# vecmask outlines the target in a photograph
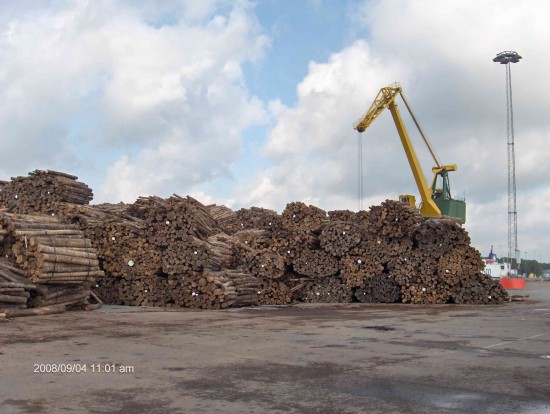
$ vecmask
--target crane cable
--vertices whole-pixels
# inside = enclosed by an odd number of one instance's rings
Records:
[[[363,210],[363,172],[362,139],[362,133],[358,132],[358,211]]]
[[[438,158],[435,152],[428,139],[425,135],[411,108],[409,105],[402,92],[400,92],[401,97],[403,100],[407,109],[413,120],[422,137],[432,156],[438,168],[441,168],[441,163]]]

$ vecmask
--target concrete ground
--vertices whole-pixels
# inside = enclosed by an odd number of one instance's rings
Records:
[[[322,305],[304,305],[288,307],[264,307],[223,311],[171,311],[137,308],[107,307],[91,312],[71,312],[60,315],[22,318],[0,322],[0,413],[278,413],[550,413],[550,282],[527,282],[527,290],[513,293],[530,294],[529,301],[498,306]],[[72,369],[81,370],[77,373],[50,373],[41,371]]]

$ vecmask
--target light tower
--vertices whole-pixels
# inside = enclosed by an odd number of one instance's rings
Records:
[[[505,51],[497,54],[493,61],[494,62],[506,65],[506,86],[507,108],[507,144],[508,166],[508,257],[511,262],[510,266],[511,270],[513,265],[512,257],[516,258],[516,270],[519,262],[519,252],[517,240],[517,217],[516,194],[515,162],[514,141],[513,107],[512,102],[511,63],[517,63],[522,58],[516,51]]]

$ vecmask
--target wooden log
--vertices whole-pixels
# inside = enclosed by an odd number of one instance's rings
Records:
[[[52,247],[44,245],[36,245],[35,256],[38,257],[44,256],[39,253],[68,256],[83,258],[88,259],[97,259],[97,250],[92,248],[87,251],[77,250],[68,248],[56,247]]]
[[[27,316],[46,315],[60,314],[65,312],[65,305],[55,305],[53,306],[43,307],[39,308],[12,310],[6,310],[4,313],[6,318],[10,318]]]
[[[25,284],[29,282],[29,279],[20,276],[10,272],[11,271],[4,270],[0,270],[0,276],[4,279],[12,282],[17,283]]]
[[[86,258],[80,257],[76,255],[68,255],[54,254],[42,253],[36,255],[40,262],[59,263],[65,263],[78,265],[82,265],[91,267],[95,267],[99,265],[98,259]]]
[[[54,247],[79,248],[92,248],[92,244],[91,240],[82,238],[75,238],[57,237],[53,238],[49,237],[33,237],[29,242],[30,246],[41,245],[50,246]]]
[[[11,288],[9,287],[17,288],[21,288],[29,290],[33,290],[37,288],[35,284],[28,283],[10,282],[0,282],[0,288]]]
[[[25,297],[14,296],[10,295],[0,294],[0,302],[14,303],[23,304],[27,302],[27,298]]]
[[[26,236],[28,237],[37,236],[48,236],[71,235],[79,235],[81,234],[79,230],[71,229],[65,230],[17,230],[13,233],[18,237],[22,237]]]

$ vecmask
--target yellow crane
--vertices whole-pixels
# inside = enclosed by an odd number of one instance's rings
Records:
[[[385,109],[389,108],[399,135],[422,200],[420,211],[423,216],[428,217],[448,216],[457,218],[465,223],[466,213],[466,206],[464,200],[453,199],[451,195],[448,172],[457,170],[456,164],[442,165],[422,130],[405,98],[400,85],[392,85],[381,89],[371,106],[363,118],[354,125],[354,129],[361,133],[365,131],[372,123]],[[395,101],[398,95],[400,95],[431,154],[436,164],[432,169],[434,175],[431,187],[428,185]],[[413,196],[400,196],[400,200],[415,205],[415,200]],[[442,184],[442,188],[437,188],[439,180]]]

